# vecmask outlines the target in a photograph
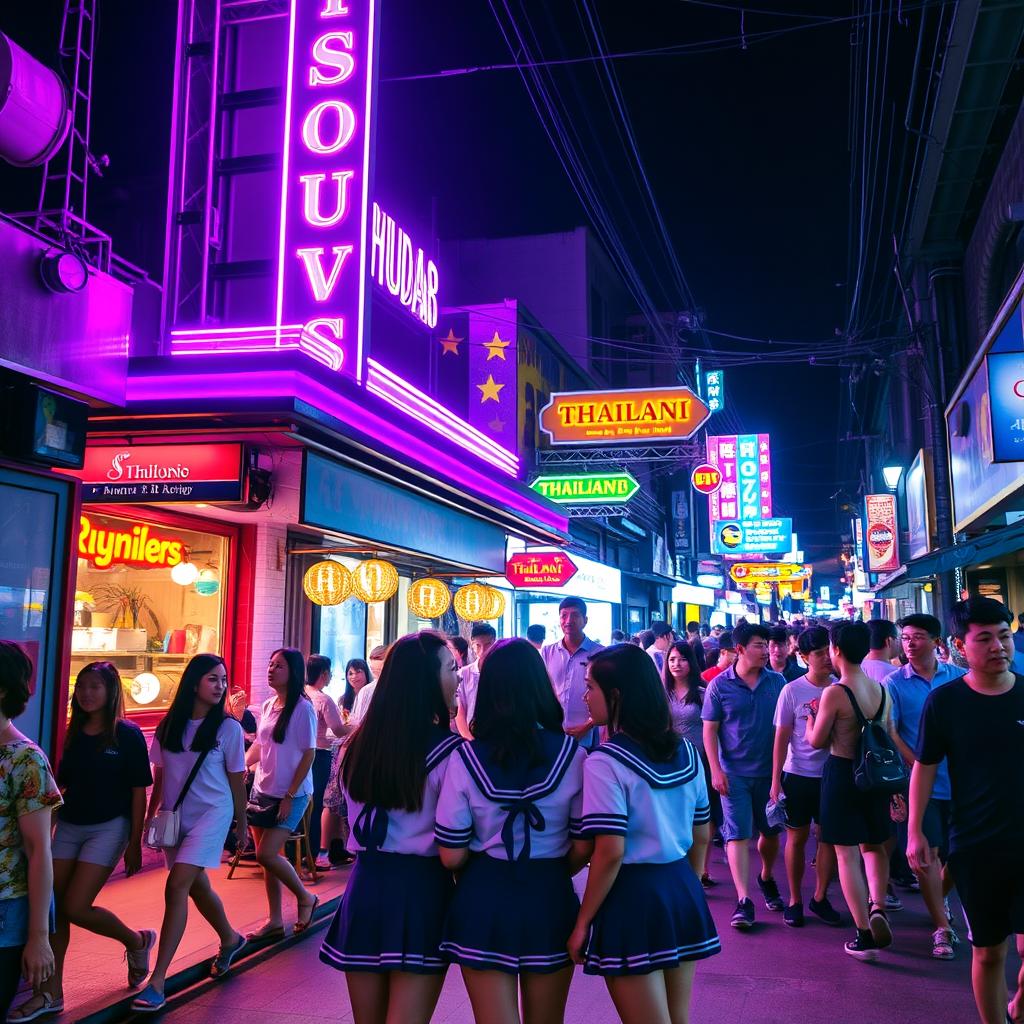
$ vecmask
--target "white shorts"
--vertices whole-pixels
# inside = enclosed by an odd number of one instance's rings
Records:
[[[77,861],[111,867],[116,866],[127,849],[130,833],[130,819],[126,816],[120,816],[105,822],[88,825],[78,825],[58,819],[52,843],[52,859]]]
[[[182,835],[176,847],[164,848],[163,852],[168,870],[176,863],[181,863],[206,868],[215,868],[222,862],[225,840],[234,816],[230,811],[226,816],[222,808],[210,808],[186,828],[183,822]]]

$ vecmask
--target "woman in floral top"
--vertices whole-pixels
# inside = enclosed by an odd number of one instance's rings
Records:
[[[44,753],[14,727],[12,722],[27,706],[32,665],[18,644],[0,640],[0,1021],[5,1019],[22,974],[30,984],[39,985],[53,972],[54,958],[49,944],[53,884],[50,848],[51,811],[63,802]]]

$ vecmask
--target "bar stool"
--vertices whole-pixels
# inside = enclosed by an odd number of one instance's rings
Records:
[[[315,884],[318,880],[318,875],[315,858],[310,847],[309,837],[312,818],[312,800],[307,805],[299,825],[290,835],[285,845],[286,849],[289,844],[293,844],[293,861],[296,872],[301,876],[302,869],[304,865],[310,877],[311,882]],[[229,860],[229,868],[226,878],[231,879],[235,870],[238,866],[242,855],[242,849],[238,847]]]

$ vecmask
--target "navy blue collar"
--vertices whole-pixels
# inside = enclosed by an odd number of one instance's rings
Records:
[[[504,769],[489,756],[489,744],[473,741],[460,746],[459,753],[471,777],[484,796],[491,801],[504,804],[510,801],[537,800],[555,791],[564,777],[579,745],[572,737],[540,731],[540,740],[544,756],[538,765],[527,768],[520,764]]]
[[[695,747],[688,740],[682,740],[673,759],[669,762],[653,762],[636,741],[622,733],[617,733],[595,750],[595,754],[603,753],[615,759],[645,780],[652,788],[663,789],[674,788],[692,781],[703,768]]]
[[[436,738],[427,755],[426,764],[426,772],[430,772],[440,764],[457,748],[464,743],[463,738],[457,734],[444,730],[439,730],[440,736]]]

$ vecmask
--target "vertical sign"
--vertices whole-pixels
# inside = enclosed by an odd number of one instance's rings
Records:
[[[757,437],[758,445],[758,460],[761,514],[761,518],[770,518],[772,514],[772,490],[770,448],[770,435],[760,433]]]
[[[704,372],[704,401],[711,413],[723,410],[725,406],[724,371],[720,370],[712,370]]]
[[[277,345],[298,339],[299,348],[335,369],[345,367],[361,380],[365,307],[368,207],[376,10],[377,0],[290,0],[275,327]]]
[[[865,535],[867,559],[867,570],[871,572],[886,572],[898,569],[900,565],[898,545],[896,499],[894,494],[865,495]]]
[[[720,471],[722,479],[721,487],[709,497],[710,518],[712,522],[724,519],[738,519],[736,447],[736,435],[720,436],[707,435],[707,448],[708,462]]]
[[[711,521],[730,520],[753,521],[772,518],[772,488],[770,458],[770,439],[768,434],[707,436],[708,463],[720,469],[722,476],[722,484],[718,492],[710,497]]]

